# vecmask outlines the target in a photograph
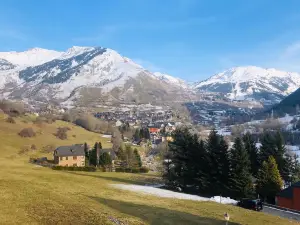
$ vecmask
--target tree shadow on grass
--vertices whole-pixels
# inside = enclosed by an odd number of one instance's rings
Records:
[[[169,209],[151,206],[146,205],[142,205],[129,202],[120,201],[102,198],[100,197],[88,197],[102,204],[120,212],[134,217],[138,217],[148,224],[153,225],[227,225],[225,224],[232,225],[239,225],[238,223],[230,222],[226,223],[226,221],[219,219],[209,218],[201,216],[202,215],[197,216],[189,213],[177,211]],[[222,215],[219,216],[222,218]]]
[[[128,180],[131,178],[125,179],[116,177],[106,176],[102,176],[98,174],[99,175],[93,175],[89,173],[84,173],[70,172],[66,172],[68,173],[76,175],[85,176],[96,178],[98,178],[110,181],[121,183],[134,184],[141,185],[145,185],[145,184],[153,182],[154,181],[150,179],[136,180]]]

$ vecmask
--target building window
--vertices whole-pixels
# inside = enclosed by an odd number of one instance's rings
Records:
[[[67,155],[66,160],[68,160],[68,156]]]
[[[73,160],[77,160],[77,156],[73,156]]]
[[[60,157],[60,160],[63,160],[63,157]]]

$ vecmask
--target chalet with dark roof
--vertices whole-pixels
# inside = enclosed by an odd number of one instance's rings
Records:
[[[54,163],[60,166],[73,166],[84,167],[85,165],[85,156],[84,145],[82,144],[75,144],[77,145],[65,146],[61,146],[57,148],[54,152]]]

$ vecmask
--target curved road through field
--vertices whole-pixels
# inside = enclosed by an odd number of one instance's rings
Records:
[[[274,216],[279,216],[285,218],[294,220],[299,221],[300,221],[300,213],[296,213],[283,210],[275,208],[274,208],[267,206],[264,205],[263,211],[262,212],[269,214],[276,215]]]

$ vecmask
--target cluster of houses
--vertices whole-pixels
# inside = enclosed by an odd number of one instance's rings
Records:
[[[98,112],[94,114],[94,116],[103,120],[108,121],[120,121],[127,122],[131,124],[149,124],[150,122],[163,121],[171,121],[173,115],[172,111],[168,110],[164,111],[165,110],[157,110],[159,111],[153,110],[140,111],[138,110],[129,110],[127,111],[122,111],[102,112]]]
[[[150,139],[152,147],[156,147],[160,143],[171,139],[171,133],[179,123],[172,120],[173,116],[172,111],[168,110],[155,110],[146,110],[142,111],[136,110],[121,111],[105,112],[99,112],[94,114],[94,116],[103,120],[108,121],[114,121],[116,127],[120,127],[126,124],[131,127],[135,128],[148,129],[150,135]],[[139,144],[139,141],[134,141],[133,139],[133,144]]]

